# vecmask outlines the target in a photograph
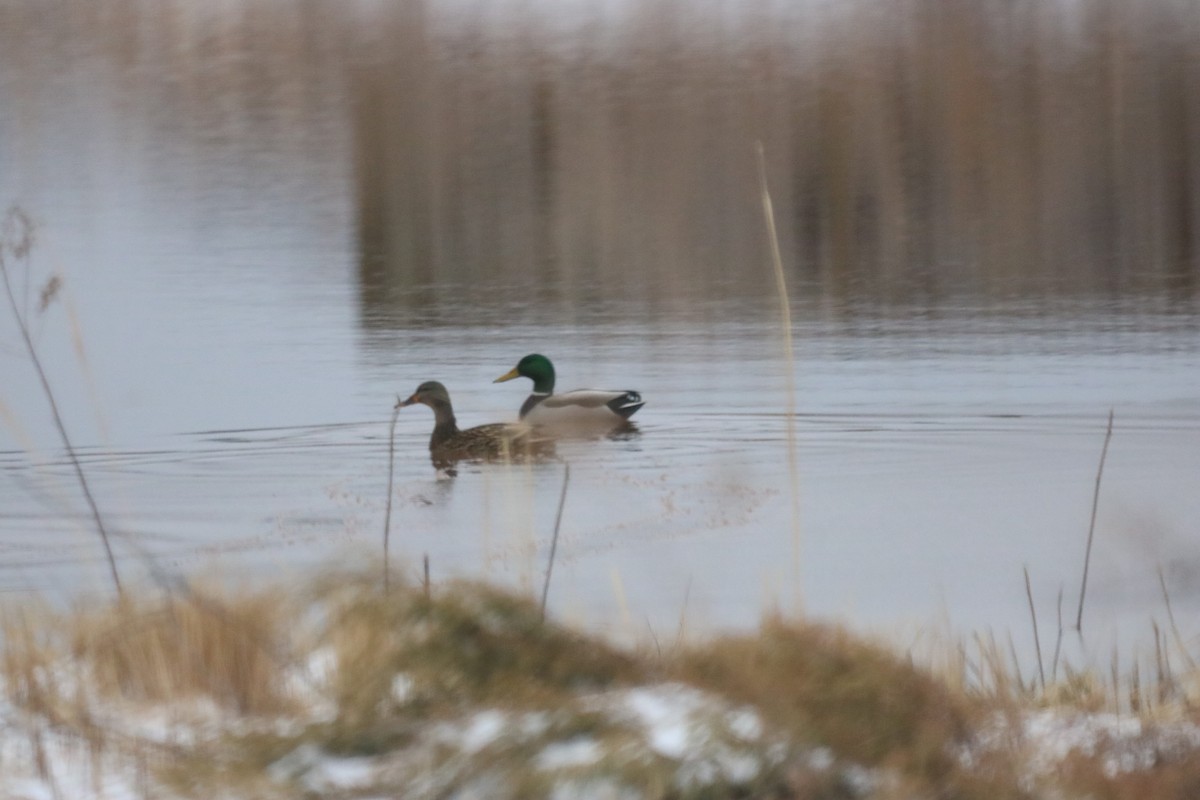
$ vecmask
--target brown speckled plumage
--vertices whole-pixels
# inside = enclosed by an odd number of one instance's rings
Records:
[[[429,406],[435,413],[435,425],[429,443],[430,457],[437,469],[451,469],[458,461],[517,461],[532,457],[545,457],[554,455],[554,443],[552,439],[537,435],[526,425],[497,423],[482,425],[462,430],[458,428],[448,392],[440,382],[430,381],[421,384],[411,396],[397,405],[404,406],[420,403]]]

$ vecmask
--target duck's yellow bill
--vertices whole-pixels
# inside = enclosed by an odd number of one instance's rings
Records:
[[[505,382],[520,377],[517,368],[514,367],[513,369],[493,381],[494,383]]]

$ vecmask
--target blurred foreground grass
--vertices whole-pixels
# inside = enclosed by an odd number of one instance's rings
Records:
[[[972,659],[965,645],[946,644],[961,656],[947,661],[959,674],[922,667],[906,654],[832,626],[768,615],[756,632],[628,648],[542,618],[535,601],[494,587],[470,583],[382,589],[363,574],[327,574],[302,585],[247,591],[127,592],[124,600],[57,611],[32,602],[13,603],[3,610],[3,722],[0,797],[487,797],[818,798],[1191,797],[1200,782],[1200,737],[1186,694],[1125,717],[1096,710],[1097,694],[1077,691],[1096,675],[1072,674],[1077,690],[1037,692],[984,652]]]

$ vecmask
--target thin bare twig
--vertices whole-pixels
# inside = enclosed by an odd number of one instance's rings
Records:
[[[399,396],[394,407],[389,427],[388,446],[388,467],[387,496],[385,510],[385,519],[383,535],[383,584],[385,592],[390,591],[390,565],[389,561],[391,512],[393,503],[394,457],[394,435],[398,417],[401,408]]]
[[[1091,513],[1081,584],[1075,631],[1082,636],[1082,619],[1090,559],[1094,536],[1095,524],[1097,515],[1099,492],[1107,453],[1112,434],[1114,410],[1110,409],[1106,433],[1096,476]]]
[[[54,394],[32,338],[27,317],[16,299],[3,250],[6,246],[15,257],[24,260],[28,271],[29,253],[32,245],[32,224],[21,211],[9,211],[8,225],[20,229],[21,235],[16,243],[0,242],[0,272],[9,304],[15,319],[28,356],[37,375],[52,414],[54,424],[69,458],[103,544],[113,583],[119,597],[123,594],[122,587],[109,536],[96,501],[92,493],[80,461],[68,433]]]
[[[1045,692],[1046,687],[1046,683],[1036,612],[1031,588],[1031,584],[1027,565],[1023,565],[1023,569],[1025,586],[1031,617],[1035,648],[1038,666],[1038,672],[1042,691]]]
[[[541,616],[544,621],[552,571],[556,553],[562,516],[569,483],[570,471],[570,464],[564,461],[564,478],[558,506],[546,572],[541,600]]]

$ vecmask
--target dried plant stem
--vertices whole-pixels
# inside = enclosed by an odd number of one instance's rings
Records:
[[[1007,635],[1007,640],[1009,655],[1016,680],[1018,690],[1023,693],[1025,690],[1025,685],[1019,657],[1017,654],[1014,639],[1010,630]]]
[[[788,465],[791,491],[793,554],[793,582],[797,611],[801,604],[801,531],[800,520],[799,475],[796,453],[795,415],[796,411],[795,384],[795,368],[790,307],[785,275],[775,222],[775,218],[766,173],[764,148],[760,140],[756,149],[760,192],[780,306],[780,312],[785,361],[785,377],[787,384],[786,424]]]
[[[1160,564],[1158,568],[1158,576],[1172,635],[1189,671],[1196,672],[1197,665],[1190,654],[1176,624],[1163,570]]]
[[[54,423],[73,468],[104,548],[113,583],[119,597],[124,593],[107,530],[79,459],[68,433],[54,394],[30,333],[28,321],[16,299],[5,260],[0,253],[0,276],[3,280],[5,291],[28,356],[35,370],[52,414]]]
[[[1057,682],[1057,670],[1059,663],[1064,632],[1062,612],[1063,604],[1063,589],[1061,584],[1057,596],[1057,633],[1054,653],[1052,661],[1051,676],[1051,682]]]
[[[681,645],[684,639],[686,628],[687,614],[687,610],[692,584],[692,576],[689,575],[684,594],[681,611],[676,633],[675,646],[677,648]]]
[[[1046,682],[1037,619],[1034,602],[1032,594],[1029,572],[1027,566],[1023,566],[1024,579],[1026,592],[1031,618],[1034,641],[1038,667],[1038,672],[1042,691],[1045,692],[1046,686]]]
[[[544,621],[553,566],[556,554],[559,532],[568,489],[570,473],[570,464],[564,461],[564,478],[554,526],[541,600],[541,614]]]
[[[1173,690],[1173,679],[1168,655],[1166,649],[1165,634],[1161,631],[1157,621],[1152,619],[1151,623],[1154,636],[1156,679],[1156,700],[1160,705],[1167,702]]]
[[[394,488],[394,435],[398,417],[401,407],[398,397],[390,422],[388,440],[388,467],[387,496],[385,508],[385,518],[383,536],[383,584],[385,592],[390,591],[390,527]]]
[[[1090,560],[1090,554],[1092,549],[1097,512],[1100,487],[1108,449],[1112,434],[1114,410],[1110,409],[1107,426],[1106,434],[1096,475],[1090,521],[1084,561],[1075,630],[1082,636],[1082,620]]]
[[[1112,653],[1110,670],[1113,695],[1113,709],[1119,714],[1121,710],[1120,681],[1120,661],[1118,648],[1114,645]]]

